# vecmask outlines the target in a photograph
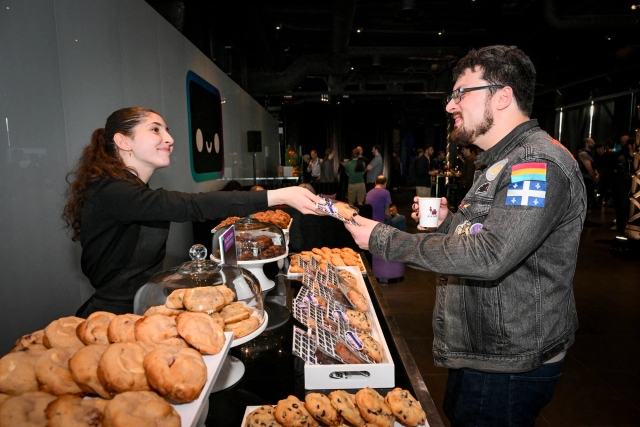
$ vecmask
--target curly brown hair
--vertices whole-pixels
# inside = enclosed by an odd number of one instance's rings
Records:
[[[67,175],[66,180],[69,185],[64,195],[67,201],[62,214],[62,219],[66,224],[66,228],[71,228],[73,232],[72,241],[80,241],[81,220],[87,189],[91,183],[104,178],[113,178],[142,183],[137,177],[131,174],[131,170],[124,164],[114,140],[115,134],[120,133],[126,136],[133,137],[134,128],[149,114],[157,114],[154,110],[138,107],[129,107],[115,111],[108,117],[104,128],[98,128],[93,132],[90,144],[84,149],[75,169]]]
[[[527,116],[531,116],[535,93],[536,71],[531,59],[521,50],[514,46],[494,45],[471,51],[457,63],[452,73],[454,83],[468,69],[475,71],[476,67],[481,67],[483,71],[482,78],[491,84],[510,86],[513,90],[513,95],[516,100],[519,110]],[[491,94],[495,93],[497,89],[490,89]]]

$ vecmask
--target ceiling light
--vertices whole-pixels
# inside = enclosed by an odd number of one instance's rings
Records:
[[[635,10],[639,8],[640,8],[640,4],[636,5],[637,4],[633,4],[632,6],[631,4],[631,10]]]
[[[357,34],[358,33],[361,33],[362,32],[362,28],[360,28],[356,29]]]
[[[275,30],[280,30],[281,28],[281,24],[277,24],[275,28],[277,29]]]
[[[354,70],[354,67],[351,67],[351,70]]]

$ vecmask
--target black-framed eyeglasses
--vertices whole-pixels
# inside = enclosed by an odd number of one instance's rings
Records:
[[[473,91],[486,89],[499,88],[504,88],[506,85],[497,85],[488,85],[476,87],[464,88],[459,88],[455,90],[446,98],[447,104],[453,100],[455,100],[456,105],[461,101],[463,93]]]

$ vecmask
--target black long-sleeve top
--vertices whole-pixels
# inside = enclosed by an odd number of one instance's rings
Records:
[[[141,183],[109,178],[93,182],[87,190],[81,223],[82,270],[96,290],[95,298],[131,303],[138,289],[146,283],[150,277],[161,269],[165,254],[170,222],[202,221],[230,216],[243,216],[268,208],[267,192],[212,192],[193,194],[170,191],[162,189],[153,190]]]

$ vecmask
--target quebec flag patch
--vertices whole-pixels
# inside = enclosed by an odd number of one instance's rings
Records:
[[[528,206],[542,208],[545,204],[545,199],[547,183],[544,181],[527,181],[514,182],[509,185],[506,200],[506,205]]]

